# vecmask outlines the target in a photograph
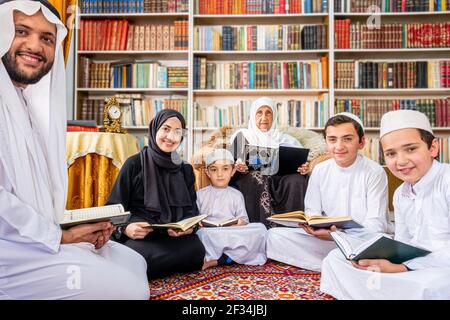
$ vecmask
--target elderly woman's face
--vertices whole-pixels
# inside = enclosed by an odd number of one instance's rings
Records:
[[[269,131],[272,126],[273,119],[273,115],[272,110],[270,107],[266,106],[262,106],[257,110],[256,115],[256,119],[255,119],[258,129],[264,132]]]

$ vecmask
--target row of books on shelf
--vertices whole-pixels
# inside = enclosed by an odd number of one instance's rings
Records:
[[[144,51],[183,50],[187,50],[188,46],[188,21],[184,20],[174,21],[173,25],[134,25],[125,20],[81,20],[80,24],[79,41],[79,45],[78,49],[82,51],[86,50],[99,51],[128,51],[139,50]]]
[[[335,48],[340,49],[356,49],[413,48],[443,48],[450,47],[450,22],[432,23],[399,23],[381,24],[378,26],[371,26],[364,23],[356,22],[352,23],[350,19],[335,20]]]
[[[450,97],[439,99],[440,98],[429,99],[345,99],[336,99],[335,104],[335,113],[344,112],[350,112],[360,117],[365,127],[372,128],[379,127],[381,118],[386,112],[402,109],[417,110],[427,115],[433,127],[450,127]]]
[[[328,12],[328,0],[197,0],[195,3],[195,12],[201,14],[289,14],[312,13],[324,13]]]
[[[389,62],[383,61],[378,62],[376,61],[369,62],[356,60],[335,61],[335,85],[337,89],[368,88],[388,89],[393,88],[399,89],[410,88],[428,88],[433,89],[450,88],[450,60],[407,61],[393,61]]]
[[[81,13],[97,14],[98,13],[162,13],[188,12],[189,8],[189,0],[80,0],[79,3]]]
[[[308,25],[292,24],[290,25],[248,25],[232,26],[228,25],[218,26],[198,26],[194,27],[194,50],[200,50],[204,51],[213,50],[256,51],[262,51],[267,50],[271,51],[280,50],[310,50],[323,49],[327,48],[327,31],[326,26],[322,24],[316,25]]]
[[[164,109],[171,109],[179,111],[187,119],[188,107],[188,103],[186,97],[180,97],[174,96],[169,98],[153,97],[145,96],[141,94],[116,94],[115,96],[120,104],[122,112],[122,116],[121,121],[123,126],[147,126],[156,113]],[[80,100],[80,109],[79,120],[93,120],[99,125],[103,124],[105,98],[101,97],[85,97]]]
[[[362,154],[375,161],[383,165],[385,164],[385,159],[381,148],[380,141],[379,137],[366,137],[366,141],[365,146],[362,151]],[[435,159],[442,163],[450,163],[450,137],[441,137],[437,137],[439,148],[439,154]]]
[[[89,63],[89,58],[84,57],[81,61],[80,76],[80,87],[85,88],[188,88],[188,72],[187,67],[179,66],[165,66],[158,62],[114,63]]]
[[[275,62],[208,62],[206,58],[200,57],[194,57],[194,89],[217,89],[221,90],[240,89],[319,89],[328,87],[328,62],[327,57],[323,57],[319,60],[303,61]]]
[[[335,0],[334,5],[334,12],[341,13],[353,12],[358,13],[367,12],[368,10],[375,11],[370,9],[373,5],[380,12],[437,12],[446,11],[449,4],[449,0]]]
[[[324,94],[319,97],[314,97],[299,99],[293,99],[277,103],[278,124],[282,126],[290,126],[306,128],[317,127],[323,127],[329,116],[328,99],[328,95]],[[246,126],[250,115],[250,111],[252,100],[242,100],[237,103],[229,105],[223,106],[195,103],[194,125],[198,127],[215,128],[225,126],[241,127]]]

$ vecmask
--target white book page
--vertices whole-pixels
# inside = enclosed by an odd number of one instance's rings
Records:
[[[110,217],[120,215],[124,213],[124,208],[121,204],[112,205],[99,207],[88,208],[73,210],[66,210],[62,223],[67,223],[86,220],[106,217]]]

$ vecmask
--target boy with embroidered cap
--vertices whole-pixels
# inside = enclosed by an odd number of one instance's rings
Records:
[[[387,165],[390,171],[405,182],[395,190],[393,202],[395,213],[395,239],[431,251],[429,255],[407,261],[402,264],[395,264],[383,259],[368,259],[350,264],[337,249],[331,252],[324,261],[322,268],[321,290],[339,299],[450,299],[450,166],[434,160],[438,153],[438,142],[434,136],[428,119],[423,113],[412,110],[398,110],[386,113],[382,118],[380,132],[381,143]],[[376,285],[369,285],[374,276],[372,271],[378,271]]]
[[[365,228],[359,229],[347,229],[346,232],[363,236],[368,233],[388,232],[387,205],[387,177],[383,168],[377,163],[358,153],[364,146],[365,142],[363,126],[361,120],[356,116],[350,113],[339,113],[328,120],[325,126],[324,133],[329,153],[334,157],[316,165],[309,179],[305,200],[305,214],[310,215],[319,215],[324,214],[330,217],[348,215]],[[278,227],[270,229],[268,233],[267,254],[269,258],[309,270],[320,271],[322,261],[330,251],[336,247],[330,236],[330,231],[336,230],[335,225],[328,229],[316,229],[306,226],[295,228]]]
[[[263,224],[259,223],[249,223],[248,216],[245,207],[244,197],[240,191],[228,186],[230,180],[236,170],[234,167],[234,159],[231,153],[225,149],[216,149],[205,156],[206,172],[207,176],[210,178],[211,184],[197,192],[197,204],[200,214],[208,214],[207,220],[214,222],[218,222],[233,219],[238,219],[237,224],[229,227],[215,227],[211,228],[203,227],[197,233],[206,249],[205,262],[203,269],[233,261],[240,264],[261,265],[266,262],[265,246],[267,230]]]

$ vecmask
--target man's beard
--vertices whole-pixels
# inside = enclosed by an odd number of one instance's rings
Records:
[[[14,55],[10,52],[6,53],[2,58],[2,61],[12,81],[25,85],[30,85],[35,84],[41,80],[52,68],[53,62],[46,64],[47,60],[43,57],[44,65],[38,72],[30,76],[26,75],[25,73],[20,71],[15,56],[16,56],[19,51]]]

